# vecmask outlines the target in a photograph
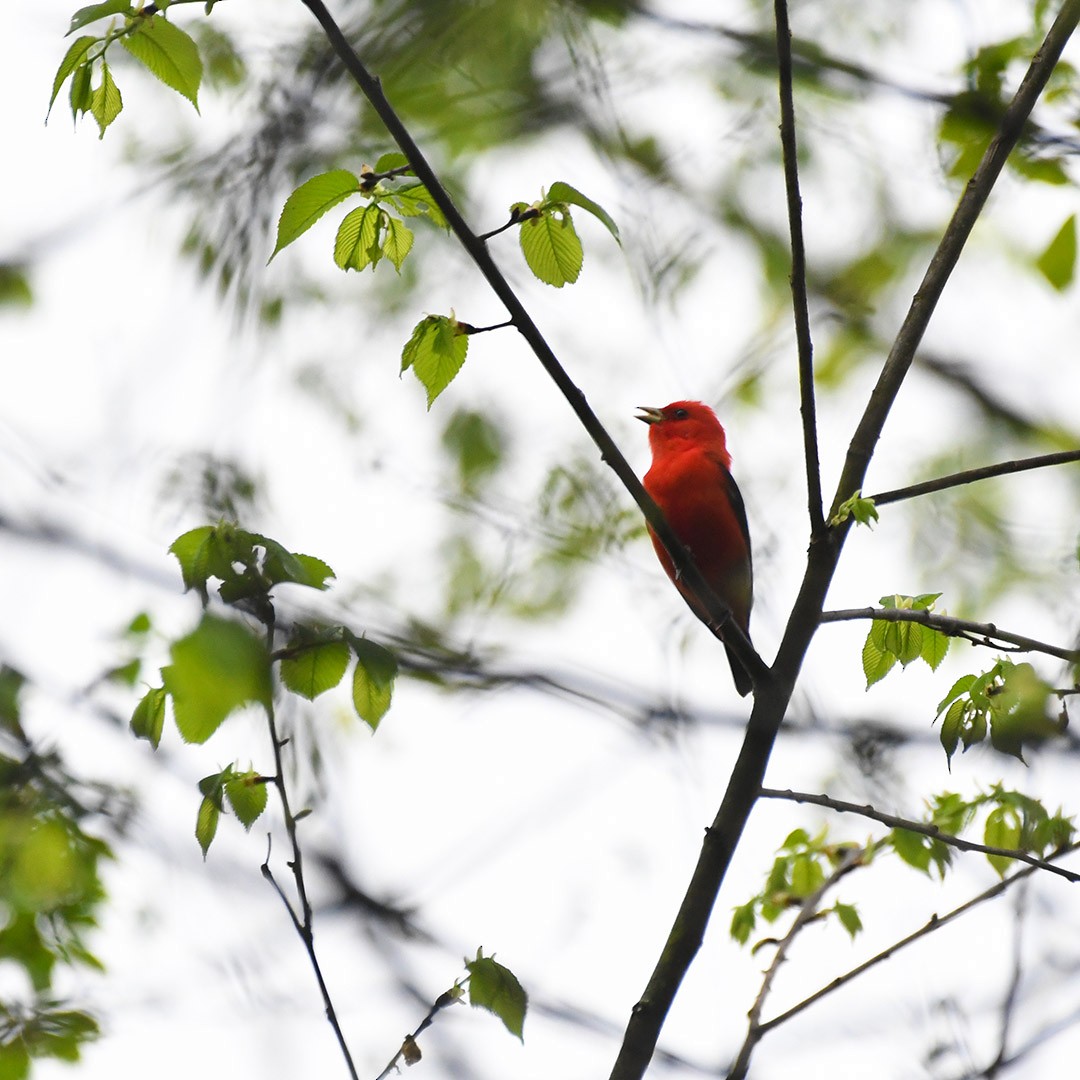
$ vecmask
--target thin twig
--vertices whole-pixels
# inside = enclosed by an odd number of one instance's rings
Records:
[[[791,36],[786,0],[775,0],[776,39],[781,120],[780,129],[791,246],[791,288],[798,354],[798,366],[810,529],[812,539],[820,538],[826,529],[823,513],[814,383],[813,350],[807,297],[805,248],[802,220],[802,202],[799,183],[797,143],[793,96]]]
[[[1013,920],[1013,967],[1005,996],[1002,1002],[998,1052],[992,1062],[987,1066],[982,1075],[991,1080],[999,1074],[1005,1063],[1009,1041],[1010,1031],[1015,1014],[1023,972],[1023,934],[1026,911],[1027,889],[1021,888],[1017,895],[1015,916]]]
[[[1027,878],[1036,872],[1036,867],[1026,867],[1001,880],[943,916],[934,915],[923,926],[832,981],[786,1011],[761,1024],[762,1035],[797,1015],[810,1006],[913,943],[942,928],[973,908],[1002,894],[1014,884]],[[1076,851],[1080,845],[1072,845],[1059,852],[1056,858]]]
[[[866,607],[855,609],[841,609],[822,612],[819,621],[823,623],[862,620],[897,622],[913,622],[927,626],[951,637],[963,638],[977,644],[1003,651],[1038,652],[1072,663],[1080,661],[1080,650],[1057,646],[1001,629],[992,623],[978,623],[920,609]]]
[[[963,485],[993,477],[1080,461],[1080,450],[1058,452],[1005,462],[950,474],[936,479],[868,496],[878,506],[884,505]]]
[[[825,881],[801,903],[799,910],[789,930],[779,942],[771,963],[765,973],[760,990],[750,1010],[747,1034],[734,1063],[728,1073],[727,1080],[742,1080],[746,1075],[753,1050],[762,1037],[763,1032],[760,1017],[773,982],[797,934],[816,916],[821,899],[843,877],[863,861],[867,853],[864,849],[856,847],[846,851],[837,866]]]
[[[263,875],[271,884],[285,905],[295,929],[304,945],[322,997],[326,1017],[332,1028],[352,1080],[358,1080],[358,1075],[314,946],[313,914],[304,879],[302,849],[299,841],[296,818],[291,809],[285,777],[282,750],[289,740],[281,738],[278,732],[275,709],[272,699],[267,706],[268,728],[271,740],[275,769],[273,780],[281,805],[284,822],[291,850],[291,859],[288,863],[293,875],[300,912],[291,904],[271,871],[269,864],[269,844],[266,859],[261,869]],[[274,653],[275,619],[271,606],[265,619],[268,653]]]
[[[436,1015],[443,1009],[461,1000],[461,987],[467,979],[439,996],[423,1019],[413,1032],[406,1036],[400,1048],[375,1080],[385,1080],[392,1072],[399,1071],[398,1062],[404,1057],[407,1065],[413,1064],[420,1059],[420,1051],[415,1039],[432,1024]]]
[[[1080,873],[1076,873],[1020,850],[983,844],[956,836],[943,830],[937,825],[907,819],[880,811],[869,805],[862,805],[836,799],[829,796],[796,791],[762,788],[760,793],[762,798],[785,800],[803,804],[813,804],[841,813],[851,813],[873,820],[890,827],[924,835],[959,850],[979,852],[984,854],[1013,859],[1060,876],[1072,883],[1080,883]]]

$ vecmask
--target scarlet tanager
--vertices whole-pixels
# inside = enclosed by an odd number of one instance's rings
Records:
[[[640,407],[639,419],[648,424],[652,463],[642,482],[717,598],[726,603],[739,627],[748,634],[753,588],[751,546],[743,499],[730,472],[731,460],[723,428],[711,408],[698,401],[676,401],[662,408]],[[679,576],[666,549],[650,526],[649,532],[660,563],[694,613],[713,630],[705,605]],[[744,696],[752,689],[751,677],[730,648],[726,648],[737,691]]]

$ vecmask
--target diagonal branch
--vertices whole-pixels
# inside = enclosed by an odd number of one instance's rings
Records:
[[[1047,454],[966,470],[921,483],[868,496],[877,506],[888,504],[998,476],[1080,461],[1080,449]]]
[[[942,916],[933,915],[923,926],[832,981],[789,1009],[761,1024],[762,1035],[797,1015],[810,1006],[913,943],[942,928],[977,906],[1005,893],[1013,884],[1025,880],[1035,873],[1036,867],[1027,867],[1003,879]],[[1077,851],[1080,846],[1074,844],[1058,853],[1058,857]]]
[[[727,1076],[727,1080],[745,1080],[752,1052],[764,1033],[761,1017],[765,1002],[779,968],[786,960],[788,951],[796,936],[817,914],[819,904],[826,893],[867,857],[868,851],[856,847],[847,851],[831,874],[816,890],[803,900],[795,919],[788,931],[778,944],[771,963],[765,973],[760,990],[749,1012],[748,1030],[742,1046]]]
[[[977,623],[921,609],[883,608],[866,607],[857,609],[842,609],[822,612],[820,622],[824,623],[870,619],[877,621],[900,622],[914,622],[927,626],[951,637],[963,638],[977,644],[1004,651],[1039,652],[1072,663],[1080,662],[1080,650],[1066,648],[1046,643],[1001,629],[992,623]]]
[[[762,798],[785,800],[803,804],[813,804],[841,813],[853,813],[879,822],[892,828],[921,834],[963,851],[973,851],[985,854],[1009,858],[1058,875],[1073,883],[1080,883],[1080,874],[1020,850],[987,845],[961,838],[943,830],[937,825],[907,819],[880,811],[869,805],[860,805],[823,795],[787,790],[762,788],[760,794]]]
[[[797,146],[792,81],[792,43],[786,0],[775,0],[776,38],[781,119],[780,130],[791,244],[791,273],[790,280],[798,353],[798,363],[808,504],[811,538],[823,536],[825,528],[823,513],[814,383],[813,348],[809,318],[806,279],[806,262],[802,220],[802,202],[799,183]]]
[[[1064,0],[1058,15],[1036,53],[1016,93],[1004,112],[998,129],[966,187],[910,307],[884,365],[865,412],[851,442],[832,511],[861,488],[875,446],[919,344],[964,245],[1065,46],[1080,19],[1080,0]]]
[[[374,109],[444,216],[450,228],[508,312],[511,324],[518,330],[598,448],[602,459],[611,467],[663,543],[683,580],[702,601],[710,616],[710,628],[720,630],[725,641],[745,667],[755,685],[767,677],[768,668],[733,617],[729,606],[717,597],[615,443],[589,405],[582,390],[573,382],[490,254],[482,237],[472,231],[412,136],[384,94],[380,80],[368,71],[321,0],[301,0],[320,24],[336,54]]]

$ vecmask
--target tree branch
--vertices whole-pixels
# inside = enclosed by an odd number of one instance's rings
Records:
[[[1026,879],[1035,872],[1036,867],[1027,867],[1004,879],[942,916],[933,915],[924,926],[896,942],[866,961],[834,979],[828,984],[784,1012],[761,1024],[762,1035],[797,1015],[810,1006],[911,944],[940,929],[975,907],[1004,893],[1015,883]],[[1058,853],[1057,857],[1075,852],[1080,846],[1074,844]]]
[[[802,223],[802,202],[799,183],[797,146],[792,83],[792,42],[786,0],[775,0],[776,39],[781,120],[780,128],[791,245],[791,271],[790,280],[798,353],[798,364],[809,518],[812,539],[822,536],[825,529],[823,511],[814,383],[813,350],[807,298],[805,248]]]
[[[765,973],[761,988],[749,1012],[748,1030],[742,1046],[727,1076],[727,1080],[743,1080],[747,1074],[752,1053],[764,1033],[760,1019],[764,1004],[776,975],[796,936],[816,914],[821,900],[827,892],[860,863],[866,855],[865,849],[856,847],[845,852],[839,864],[822,884],[802,902],[796,917],[788,931],[778,944],[773,959]]]
[[[1053,453],[1004,462],[954,473],[929,481],[868,496],[878,506],[884,505],[967,484],[992,477],[1080,461],[1080,450]]]
[[[586,400],[585,395],[571,379],[490,254],[483,240],[468,226],[433,169],[384,94],[380,80],[370,74],[321,0],[301,0],[320,24],[333,49],[374,109],[444,216],[450,228],[507,311],[512,324],[518,330],[598,448],[602,458],[616,474],[666,548],[681,577],[703,603],[710,617],[710,628],[719,631],[756,684],[768,676],[768,668],[732,615],[730,608],[715,595],[692,559]]]
[[[726,871],[758,795],[771,752],[806,652],[819,624],[825,598],[837,566],[849,524],[828,530],[821,542],[810,545],[807,568],[768,681],[756,688],[755,700],[740,753],[719,810],[708,830],[694,873],[658,961],[641,998],[634,1007],[610,1080],[640,1080],[647,1068],[668,1011],[684,975],[697,952]],[[1080,0],[1066,0],[1003,117],[1001,128],[989,145],[936,250],[850,444],[830,518],[842,501],[861,489],[873,450],[929,319],[971,231],[1002,168],[1080,16]]]
[[[865,412],[851,442],[830,518],[842,502],[864,487],[864,479],[876,443],[927,326],[964,245],[1061,54],[1080,18],[1080,0],[1064,0],[1058,15],[1031,62],[1019,88],[1002,115],[1000,126],[966,187],[905,318],[884,365]]]
[[[944,831],[938,825],[920,822],[885,813],[869,805],[859,805],[827,796],[789,790],[762,788],[760,794],[762,798],[785,800],[803,804],[813,804],[841,813],[850,813],[874,820],[891,828],[904,830],[927,836],[962,851],[973,851],[985,854],[1010,858],[1063,877],[1071,883],[1080,883],[1080,874],[1071,871],[1018,849],[1001,848],[964,839]]]
[[[925,625],[951,637],[963,638],[977,644],[1006,651],[1039,652],[1072,663],[1080,662],[1080,650],[1060,647],[1000,629],[994,623],[978,623],[920,609],[883,608],[868,607],[856,609],[842,609],[821,612],[820,623],[865,620],[897,622],[907,621]]]

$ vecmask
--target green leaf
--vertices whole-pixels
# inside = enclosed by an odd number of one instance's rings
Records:
[[[360,191],[360,179],[348,170],[336,169],[312,177],[295,189],[285,202],[278,224],[276,244],[269,261],[282,249],[293,242],[319,220],[326,212],[352,194]]]
[[[289,689],[310,700],[339,684],[346,670],[350,657],[349,645],[339,639],[301,647],[302,651],[281,661],[280,670],[282,680]]]
[[[922,644],[920,655],[932,670],[936,670],[949,651],[951,640],[948,635],[929,627],[923,627]]]
[[[468,338],[461,324],[453,317],[429,315],[416,326],[402,353],[402,371],[412,368],[417,377],[427,390],[427,402],[429,410],[436,399],[454,378],[464,363],[468,348]]]
[[[958,747],[962,731],[962,725],[966,711],[964,702],[958,698],[949,706],[942,720],[939,736],[943,748],[951,765],[951,759]]]
[[[198,112],[197,94],[201,83],[203,68],[197,45],[189,35],[159,13],[148,19],[143,19],[136,30],[122,39],[122,46],[162,82],[189,100]]]
[[[63,84],[72,73],[86,62],[86,55],[89,50],[99,39],[91,36],[84,36],[75,40],[69,48],[58,68],[55,76],[46,119],[47,123],[48,116]]]
[[[756,902],[752,900],[746,904],[739,906],[734,909],[730,927],[730,933],[732,938],[741,944],[745,944],[748,940],[756,925]]]
[[[402,265],[413,245],[414,239],[414,233],[401,220],[386,214],[384,222],[386,232],[382,244],[382,252],[393,264],[399,273]]]
[[[224,793],[233,811],[244,827],[248,831],[265,810],[268,798],[266,783],[254,769],[243,773],[232,773],[224,782]]]
[[[349,634],[349,640],[357,659],[353,682],[353,703],[359,717],[375,731],[390,706],[398,667],[394,654],[382,646],[368,639]]]
[[[92,66],[89,62],[76,68],[72,76],[69,92],[69,99],[72,111],[73,119],[77,121],[80,116],[91,110],[93,92],[91,83],[92,75]]]
[[[185,589],[196,589],[206,602],[206,586],[210,573],[210,543],[216,531],[213,526],[200,526],[179,536],[167,550],[178,559]]]
[[[858,523],[872,528],[873,524],[879,520],[879,515],[872,498],[863,498],[860,490],[843,502],[829,521],[829,526],[834,527],[840,525],[851,517]]]
[[[952,686],[947,694],[937,706],[936,715],[940,715],[943,710],[958,698],[969,692],[976,680],[976,676],[968,674],[959,678]]]
[[[164,687],[150,689],[139,702],[134,711],[130,721],[130,727],[135,737],[148,739],[155,751],[159,745],[164,723],[166,691]]]
[[[842,925],[853,939],[864,928],[856,908],[852,905],[839,902],[834,903],[834,909]]]
[[[353,209],[342,221],[335,238],[334,261],[341,269],[361,271],[369,265],[374,266],[382,256],[379,240],[379,235],[385,213],[375,202]]]
[[[1076,214],[1069,216],[1047,247],[1035,261],[1035,266],[1056,290],[1062,291],[1070,285],[1074,277],[1077,253]]]
[[[866,686],[867,690],[875,683],[885,677],[895,664],[896,656],[882,647],[882,631],[874,629],[885,626],[884,620],[872,620],[871,629],[864,643],[862,651],[862,662],[864,674],[867,681]]]
[[[101,66],[101,83],[91,92],[89,109],[99,126],[99,138],[103,138],[106,130],[116,119],[123,107],[121,95],[112,77],[107,63],[102,59]]]
[[[129,0],[105,0],[103,2],[87,6],[77,10],[72,17],[65,37],[93,21],[116,14],[134,15],[134,11]]]
[[[1010,849],[1018,849],[1021,845],[1021,823],[1016,813],[1011,807],[999,806],[990,812],[985,823],[983,841],[987,846]],[[1013,862],[1010,857],[988,854],[987,858],[998,874],[1003,877]]]
[[[415,183],[406,186],[396,187],[387,199],[403,216],[410,217],[422,216],[428,218],[434,225],[448,230],[448,223],[444,215],[434,201],[427,188],[422,183]]]
[[[335,577],[333,570],[324,561],[312,556],[291,552],[278,542],[259,534],[251,534],[253,541],[263,547],[266,554],[263,564],[263,572],[271,584],[287,582],[322,590],[328,588],[328,580]]]
[[[527,264],[537,278],[543,282],[558,288],[577,280],[583,264],[583,250],[568,210],[552,208],[522,222],[519,235],[521,247]]]
[[[392,151],[383,154],[377,160],[372,171],[380,174],[387,173],[396,169],[402,168],[408,165],[408,160],[405,154],[399,151]]]
[[[204,797],[198,810],[195,834],[205,860],[210,846],[215,836],[221,812],[210,797]]]
[[[576,205],[587,211],[601,221],[617,242],[621,243],[618,227],[608,213],[598,204],[567,183],[558,180],[547,190],[547,200],[552,203],[562,203]]]
[[[265,643],[242,624],[205,613],[200,623],[191,634],[174,642],[170,651],[172,664],[162,671],[165,686],[172,698],[176,726],[185,742],[204,743],[233,711],[252,702],[269,707],[271,700],[270,662]]]
[[[523,1024],[527,1008],[527,995],[517,978],[510,970],[493,959],[482,955],[482,950],[478,950],[476,959],[465,964],[469,973],[469,999],[472,1006],[487,1009],[500,1018],[509,1031],[523,1041]]]

